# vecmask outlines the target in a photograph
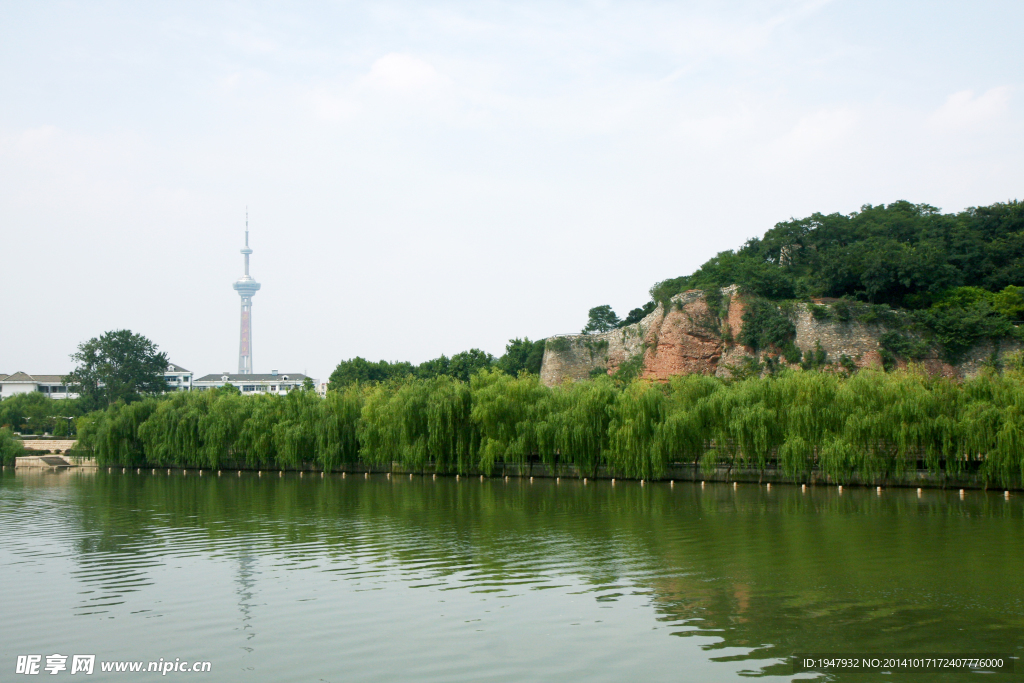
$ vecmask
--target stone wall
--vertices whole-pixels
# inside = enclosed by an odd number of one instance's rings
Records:
[[[42,439],[37,440],[25,440],[21,441],[22,447],[26,450],[35,450],[40,451],[47,450],[53,453],[62,453],[75,447],[77,440]]]
[[[753,350],[734,342],[742,332],[744,305],[743,296],[735,285],[720,291],[719,296],[727,300],[727,310],[719,317],[718,302],[713,300],[710,308],[704,291],[692,290],[673,296],[667,314],[662,305],[638,323],[601,334],[566,335],[547,339],[541,370],[541,380],[550,387],[568,380],[586,379],[596,372],[614,373],[624,363],[642,354],[641,378],[663,381],[674,375],[699,373],[727,377],[747,359],[756,359]],[[813,352],[818,345],[825,351],[828,363],[836,364],[845,356],[858,368],[882,366],[880,338],[888,329],[882,325],[859,322],[815,319],[807,303],[796,303],[790,315],[796,329],[795,345],[803,352]],[[920,362],[931,373],[951,377],[972,377],[993,360],[1021,350],[1024,346],[1014,341],[985,341],[973,347],[955,367],[943,361],[936,347]]]

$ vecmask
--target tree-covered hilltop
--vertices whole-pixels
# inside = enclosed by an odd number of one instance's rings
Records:
[[[953,364],[980,339],[1019,338],[1024,308],[1024,203],[1012,201],[945,215],[933,206],[900,201],[888,205],[866,206],[850,215],[816,213],[808,217],[779,223],[760,238],[751,238],[740,250],[720,252],[691,274],[658,282],[650,290],[652,300],[620,321],[608,305],[591,308],[586,332],[600,332],[635,322],[661,304],[668,310],[671,297],[688,290],[716,291],[722,287],[738,284],[750,304],[743,323],[758,344],[741,338],[739,342],[757,349],[771,345],[788,357],[796,357],[784,302],[817,298],[839,299],[829,307],[813,306],[814,317],[882,323],[892,328],[882,344],[889,358],[919,359],[932,346],[940,347],[946,360]],[[908,309],[906,316],[889,315],[892,308]],[[770,335],[760,334],[770,318]]]
[[[888,205],[868,206],[848,215],[816,213],[809,217],[779,223],[760,238],[750,239],[740,250],[720,252],[692,274],[659,282],[650,290],[653,301],[664,301],[679,292],[738,284],[748,292],[773,300],[815,297],[842,297],[900,308],[922,309],[942,300],[949,290],[969,286],[995,293],[1024,283],[1024,203],[1015,201],[968,209],[957,214],[942,214],[933,206],[900,201]]]

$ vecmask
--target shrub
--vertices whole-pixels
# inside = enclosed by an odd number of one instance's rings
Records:
[[[756,299],[749,302],[743,314],[743,327],[738,337],[740,343],[757,351],[764,348],[775,347],[782,350],[795,336],[797,330],[787,314],[782,311],[778,305],[763,299]]]

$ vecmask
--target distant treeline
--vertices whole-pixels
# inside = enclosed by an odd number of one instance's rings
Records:
[[[484,369],[497,369],[515,377],[523,371],[539,375],[541,368],[545,344],[544,340],[532,341],[528,338],[516,339],[508,341],[505,354],[498,358],[479,349],[473,349],[448,357],[444,355],[417,365],[403,361],[382,361],[372,362],[360,357],[341,361],[330,376],[329,387],[334,391],[354,383],[372,383],[411,378],[428,379],[445,376],[468,382],[472,374]]]
[[[306,467],[336,470],[356,464],[451,473],[500,473],[499,467],[540,461],[553,468],[571,466],[581,477],[603,468],[626,478],[658,478],[671,463],[698,463],[708,472],[720,465],[766,468],[776,466],[799,480],[816,470],[841,483],[856,476],[875,481],[920,467],[951,476],[977,469],[985,481],[1016,487],[1024,478],[1024,373],[1017,367],[960,382],[911,371],[887,373],[866,370],[849,377],[831,372],[786,371],[768,377],[729,381],[701,375],[679,376],[664,384],[637,381],[621,385],[606,377],[548,388],[528,372],[516,377],[494,370],[481,370],[467,382],[448,376],[402,379],[373,384],[350,384],[322,399],[312,391],[295,391],[286,396],[243,396],[231,388],[140,400],[81,417],[78,426],[80,446],[93,451],[101,465],[284,469]]]

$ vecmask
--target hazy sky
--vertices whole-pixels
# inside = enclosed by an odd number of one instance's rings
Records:
[[[253,306],[254,371],[303,372],[325,379],[339,360],[355,356],[418,361],[475,347],[500,355],[508,338],[578,331],[592,305],[611,304],[621,315],[645,302],[652,283],[691,272],[704,260],[790,218],[906,199],[952,210],[1024,197],[1023,2],[864,1],[630,2],[138,2],[1,0],[0,9],[0,283],[6,316],[0,331],[0,372],[66,373],[76,344],[110,329],[128,328],[151,338],[177,363],[201,374],[237,368],[239,299],[230,284],[241,275],[245,206],[249,206],[253,276],[264,285]]]

